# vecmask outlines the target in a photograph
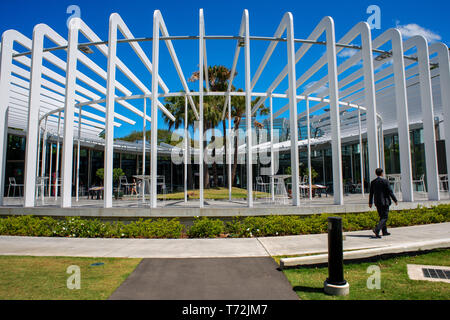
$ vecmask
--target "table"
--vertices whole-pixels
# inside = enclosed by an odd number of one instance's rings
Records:
[[[268,175],[276,181],[274,187],[275,185],[275,199],[279,199],[279,202],[285,203],[289,198],[288,193],[286,189],[285,183],[285,179],[291,178],[293,176],[286,174],[279,174],[275,175]]]
[[[141,187],[139,191],[140,194],[142,195],[146,193],[146,190],[148,195],[150,192],[150,183],[151,175],[133,175],[133,177],[137,179],[142,181]]]
[[[395,193],[397,189],[397,192],[401,192],[401,174],[387,174],[386,177],[387,178],[389,182],[393,184],[393,192]]]
[[[327,191],[326,193],[327,188],[326,186],[317,184],[312,184],[311,186],[312,192],[312,196],[314,197],[316,193],[316,190],[320,190],[322,192],[318,194],[320,198],[324,190],[327,197]],[[307,185],[300,185],[300,188],[303,189],[309,194],[309,184]]]
[[[94,197],[95,193],[97,197],[96,197],[98,201],[100,199],[100,195],[101,195],[103,199],[103,195],[104,187],[100,186],[96,186],[98,187],[92,187],[88,189],[88,200],[90,196],[92,200]]]
[[[47,186],[49,178],[48,176],[39,176],[41,177],[37,177],[36,185],[37,189],[37,197],[42,196],[42,199],[44,199],[45,195],[45,187]]]
[[[440,191],[448,191],[448,174],[439,174],[439,182]]]

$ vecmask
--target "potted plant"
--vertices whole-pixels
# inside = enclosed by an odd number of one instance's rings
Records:
[[[115,183],[119,182],[121,176],[125,175],[124,171],[120,168],[114,168],[113,171],[113,182]],[[104,168],[99,168],[96,172],[96,176],[100,179],[101,183],[102,184],[103,184],[104,178]],[[118,185],[115,189],[114,193],[115,199],[118,199],[122,197],[124,193],[119,190],[119,186]]]
[[[100,180],[100,185],[103,185],[104,177],[104,168],[99,168],[98,170],[97,168],[96,175]]]
[[[125,175],[124,171],[120,168],[114,168],[113,171],[113,180],[115,183],[119,182],[120,178],[120,177]],[[123,195],[123,191],[122,193],[120,189],[119,191],[119,187],[118,185],[114,193],[115,197],[116,200],[122,197]]]

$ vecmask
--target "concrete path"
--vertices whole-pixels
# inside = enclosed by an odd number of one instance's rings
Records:
[[[0,255],[66,256],[97,257],[170,258],[208,258],[231,257],[262,257],[284,255],[295,255],[309,253],[322,253],[327,251],[327,234],[318,234],[314,235],[308,235],[233,239],[229,238],[207,239],[104,239],[33,237],[0,236]],[[450,223],[395,228],[389,229],[391,235],[378,240],[372,237],[372,231],[345,232],[344,250],[364,249],[415,243],[425,241],[450,239]]]
[[[328,213],[343,213],[375,211],[375,207],[369,210],[367,204],[368,198],[359,194],[345,195],[345,205],[334,205],[332,196],[302,200],[302,206],[292,206],[289,200],[286,204],[269,203],[265,200],[258,200],[254,202],[254,207],[249,208],[245,199],[235,199],[231,201],[206,199],[204,208],[199,208],[199,200],[189,200],[187,204],[179,200],[158,201],[158,208],[149,208],[149,202],[143,204],[141,200],[136,198],[132,200],[113,200],[113,208],[103,208],[103,200],[88,200],[83,197],[76,201],[73,197],[71,208],[60,208],[61,197],[55,202],[53,197],[46,200],[44,204],[39,200],[35,207],[23,208],[23,198],[4,198],[4,205],[0,207],[0,216],[19,215],[50,216],[70,216],[93,217],[101,219],[131,219],[155,217],[167,218],[172,217],[191,219],[198,216],[223,217],[277,215],[304,215]],[[401,202],[401,195],[397,195],[399,202],[398,206],[392,206],[391,210],[415,209],[419,206],[429,207],[444,204],[450,204],[450,192],[441,192],[441,201],[429,201],[425,192],[414,192],[414,202]]]
[[[261,257],[257,258],[210,258],[188,259],[143,259],[135,270],[109,298],[113,300],[135,300],[139,299],[148,300],[156,299],[177,300],[298,300],[298,297],[282,272],[278,270],[278,265],[270,257]]]

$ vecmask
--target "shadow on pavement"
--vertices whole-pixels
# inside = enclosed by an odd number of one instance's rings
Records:
[[[324,292],[323,288],[312,287],[300,286],[295,286],[293,289],[294,291],[298,291],[312,293],[324,293]]]

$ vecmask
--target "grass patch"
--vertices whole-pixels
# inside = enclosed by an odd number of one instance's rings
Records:
[[[378,259],[372,262],[346,263],[344,267],[345,279],[350,283],[350,292],[349,296],[342,297],[326,295],[323,291],[323,283],[326,279],[328,275],[328,271],[327,267],[301,267],[283,270],[284,273],[290,282],[300,299],[307,300],[432,300],[448,300],[450,297],[450,286],[448,283],[410,280],[407,274],[407,264],[418,264],[429,265],[450,266],[450,249],[441,249],[426,253],[419,253],[408,256],[401,256],[385,259]],[[380,267],[381,273],[381,289],[368,289],[366,284],[369,276],[366,269],[372,265],[376,265]]]
[[[107,299],[135,268],[142,259],[110,258],[55,257],[11,256],[0,256],[0,300],[15,300],[19,299],[28,300],[102,300]],[[70,274],[66,273],[67,268],[72,265],[80,266],[81,276],[81,289],[68,289],[66,284]],[[103,262],[102,266],[90,266],[92,263]]]
[[[207,199],[221,200],[229,198],[228,188],[218,187],[220,188],[214,188],[204,189],[204,198]],[[184,199],[184,191],[180,192],[171,193],[164,195],[159,194],[158,197],[160,199],[175,200],[179,200]],[[247,199],[247,189],[243,189],[235,187],[232,187],[232,198],[239,199]],[[198,189],[193,190],[189,190],[188,193],[189,199],[199,199],[200,193]],[[253,191],[253,195],[258,198],[269,197],[270,195],[269,193],[265,193],[257,191]]]

